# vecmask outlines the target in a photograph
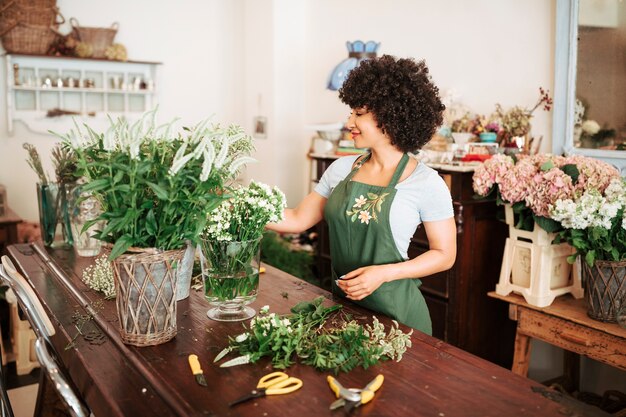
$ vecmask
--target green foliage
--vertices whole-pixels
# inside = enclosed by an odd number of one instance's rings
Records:
[[[207,120],[179,133],[172,133],[173,122],[157,127],[155,123],[155,111],[146,114],[132,126],[120,117],[105,133],[96,133],[85,124],[86,133],[78,126],[62,137],[65,145],[75,151],[79,173],[88,180],[82,191],[91,193],[101,201],[103,214],[93,222],[105,219],[106,225],[95,237],[114,245],[109,259],[114,259],[132,246],[144,248],[151,247],[166,250],[182,248],[187,239],[198,244],[198,237],[206,223],[206,214],[220,204],[227,196],[228,181],[236,177],[239,168],[252,159],[246,156],[252,151],[252,140],[237,126],[223,128],[218,125],[207,126]]]
[[[291,310],[292,314],[281,316],[268,312],[269,308],[262,309],[258,317],[252,320],[249,331],[230,339],[230,346],[217,356],[215,361],[219,360],[226,354],[236,349],[242,356],[221,364],[224,367],[255,362],[265,356],[271,357],[273,368],[284,369],[295,363],[294,354],[303,363],[322,371],[331,370],[336,373],[341,371],[348,372],[358,366],[366,368],[388,359],[400,361],[407,348],[411,347],[410,332],[406,334],[400,330],[397,321],[386,333],[383,325],[374,317],[373,324],[364,326],[339,312],[341,305],[323,306],[323,296],[311,301],[298,303]]]
[[[316,278],[313,274],[312,269],[313,257],[312,253],[305,251],[295,251],[290,249],[288,243],[276,233],[271,231],[268,231],[263,234],[263,239],[261,243],[261,260],[264,262],[290,274],[310,282],[315,282]]]

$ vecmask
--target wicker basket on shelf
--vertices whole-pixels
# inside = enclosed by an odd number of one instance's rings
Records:
[[[0,37],[5,50],[10,53],[39,54],[46,54],[50,45],[56,36],[55,32],[59,25],[65,21],[56,5],[56,0],[0,0]]]
[[[27,6],[14,3],[8,3],[7,5],[0,7],[0,35],[9,30],[18,23],[25,23],[31,25],[46,26],[63,24],[65,21],[59,10],[56,6],[46,7],[41,7]]]
[[[2,45],[8,53],[13,53],[32,54],[39,55],[46,54],[56,35],[55,28],[51,26],[30,25],[25,23],[18,23],[2,36]]]
[[[112,45],[119,26],[117,22],[113,23],[110,28],[86,27],[80,26],[76,18],[70,18],[70,22],[72,26],[75,36],[79,41],[91,45],[93,52],[92,58],[105,58],[105,52],[108,47]]]

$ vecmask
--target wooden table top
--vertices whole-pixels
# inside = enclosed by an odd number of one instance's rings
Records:
[[[575,323],[619,337],[626,339],[626,330],[615,323],[607,323],[592,319],[587,314],[587,307],[583,298],[579,299],[575,299],[569,293],[555,298],[552,304],[546,307],[539,307],[528,304],[521,295],[512,294],[505,296],[500,295],[494,292],[489,292],[488,296],[502,300],[512,304],[543,312],[550,315],[571,321]]]
[[[93,258],[76,258],[72,251],[44,249],[40,246],[12,245],[9,252],[17,266],[32,284],[57,329],[53,345],[80,394],[96,416],[321,416],[344,415],[343,410],[329,411],[334,396],[326,383],[326,374],[296,363],[286,371],[304,381],[303,388],[291,394],[261,398],[230,408],[226,405],[254,387],[258,379],[272,370],[268,361],[228,368],[220,368],[211,361],[226,346],[228,337],[242,332],[242,323],[215,322],[205,317],[209,306],[200,292],[192,292],[189,298],[178,302],[178,334],[172,341],[158,346],[139,348],[123,345],[119,339],[115,302],[87,288],[79,279],[83,269],[93,262]],[[386,362],[365,370],[361,368],[336,376],[345,387],[363,387],[380,372],[386,380],[372,402],[354,410],[354,415],[383,416],[554,416],[571,415],[574,410],[580,415],[596,415],[583,410],[586,406],[573,403],[543,386],[422,333],[416,331],[412,337],[413,347],[408,350],[401,362]],[[264,305],[270,305],[272,312],[287,313],[294,304],[322,295],[328,299],[326,303],[343,303],[346,311],[363,320],[371,320],[371,313],[336,298],[329,293],[267,265],[267,272],[261,276],[258,298],[251,306],[257,310]],[[104,344],[93,344],[78,336],[72,317],[90,310],[95,311],[95,317],[81,331],[100,330],[106,334]],[[197,353],[208,383],[208,388],[197,385],[190,371],[186,356]],[[388,324],[388,318],[380,317],[381,322]],[[73,346],[68,345],[75,338]]]

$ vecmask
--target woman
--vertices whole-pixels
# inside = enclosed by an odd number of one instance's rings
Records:
[[[409,156],[407,152],[415,152],[428,142],[442,121],[443,106],[440,100],[437,87],[431,81],[425,63],[385,56],[364,61],[350,73],[339,93],[340,99],[352,109],[347,124],[357,148],[370,148],[370,153],[360,157],[350,156],[339,158],[327,170],[314,190],[294,209],[286,209],[283,222],[269,225],[270,229],[281,232],[301,232],[325,218],[329,227],[331,256],[334,276],[333,291],[369,309],[383,313],[405,324],[428,334],[432,332],[428,309],[419,288],[420,278],[448,269],[453,265],[456,254],[456,231],[450,194],[444,182],[435,171]],[[413,259],[408,259],[407,252],[411,238],[420,222],[425,227],[430,249]]]

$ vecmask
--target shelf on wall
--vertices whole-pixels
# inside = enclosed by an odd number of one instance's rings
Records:
[[[104,59],[47,56],[22,54],[6,54],[6,102],[8,130],[12,134],[14,122],[21,121],[31,130],[38,133],[46,133],[50,130],[66,130],[74,124],[73,118],[98,125],[108,126],[108,116],[116,117],[123,116],[132,121],[156,105],[159,63],[139,61],[112,61]],[[75,116],[46,117],[47,111],[57,109],[79,113]],[[55,88],[56,83],[67,85]],[[71,87],[66,84],[79,86]],[[88,115],[95,113],[93,117]]]

